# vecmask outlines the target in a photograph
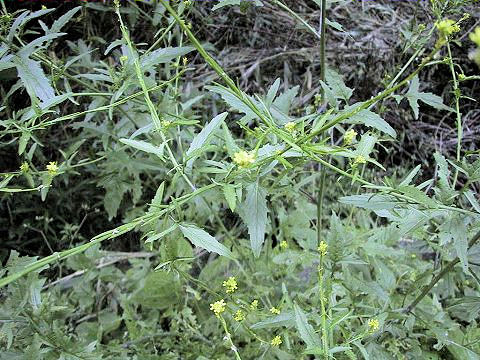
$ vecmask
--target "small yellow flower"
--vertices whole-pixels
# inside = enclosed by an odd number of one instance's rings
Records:
[[[279,315],[281,312],[278,308],[274,307],[273,306],[270,310],[271,313],[277,315]]]
[[[379,321],[376,319],[370,319],[369,318],[368,323],[369,332],[373,333],[374,332],[378,330],[380,325]]]
[[[346,131],[344,135],[343,141],[345,145],[349,145],[356,139],[357,133],[354,129],[349,129],[351,130]]]
[[[473,42],[480,48],[480,26],[477,26],[473,32],[469,34],[469,39]]]
[[[293,122],[289,122],[284,125],[285,130],[291,133],[293,133],[295,130],[295,125],[297,125]]]
[[[240,309],[238,310],[237,310],[233,317],[235,321],[239,322],[243,321],[246,317],[245,313]]]
[[[41,10],[45,10],[48,8],[44,5],[42,5],[41,8]]]
[[[443,19],[445,20],[437,21],[435,25],[439,31],[443,36],[448,36],[452,35],[452,34],[460,31],[460,26],[454,21],[450,19]]]
[[[122,56],[119,58],[119,59],[121,63],[122,64],[126,63],[128,59],[128,56],[124,56],[126,55]]]
[[[328,244],[323,241],[321,241],[317,249],[321,256],[325,256],[327,254]]]
[[[287,249],[288,247],[288,242],[284,240],[282,241],[281,241],[279,245],[282,250]]]
[[[365,157],[361,155],[359,155],[354,158],[353,166],[356,166],[360,164],[365,164],[367,162]]]
[[[274,337],[271,341],[271,345],[274,346],[278,346],[282,344],[282,340],[280,336],[278,335]]]
[[[463,73],[459,73],[461,74],[458,74],[458,79],[459,81],[463,81],[467,78],[466,77]]]
[[[20,171],[23,173],[25,173],[29,171],[29,164],[27,162],[23,162],[20,167]]]
[[[54,162],[49,162],[49,163],[46,167],[47,170],[50,175],[56,175],[58,170],[57,162],[56,161]]]
[[[250,309],[253,310],[257,310],[258,306],[258,300],[255,299],[255,301],[254,299],[250,305]]]
[[[182,62],[183,60],[183,66],[186,66],[188,63],[188,58],[187,57],[183,57]]]
[[[167,127],[171,126],[171,121],[166,120],[162,120],[161,122],[161,126],[165,128],[169,128]]]
[[[222,313],[225,311],[226,305],[225,301],[222,299],[220,300],[215,302],[211,304],[210,305],[210,310],[212,310],[217,317]]]
[[[227,280],[223,282],[223,287],[227,288],[226,289],[226,293],[231,293],[235,292],[236,289],[238,289],[237,282],[235,278],[236,277],[229,277],[228,280]]]
[[[255,159],[254,155],[243,150],[234,154],[233,159],[234,163],[238,165],[240,167],[246,167],[253,163],[254,163]]]

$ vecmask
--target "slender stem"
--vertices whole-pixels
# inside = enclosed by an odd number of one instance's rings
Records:
[[[325,302],[326,298],[325,295],[324,272],[323,265],[324,267],[324,257],[321,252],[320,257],[320,262],[318,271],[319,291],[320,302],[321,312],[322,336],[322,343],[324,359],[328,360],[329,356],[328,331],[327,322],[326,306]]]
[[[461,158],[461,146],[463,135],[463,131],[459,100],[460,102],[460,90],[458,86],[458,82],[455,71],[454,66],[451,50],[450,44],[447,39],[447,49],[449,58],[448,59],[449,65],[452,75],[454,93],[455,101],[456,123],[457,127],[457,139],[456,156],[456,160],[459,162]],[[459,171],[456,167],[455,171],[452,187],[455,188],[458,177]]]
[[[460,258],[458,257],[451,261],[444,267],[442,271],[435,276],[428,285],[426,285],[422,291],[409,306],[406,307],[404,311],[407,313],[412,311],[418,304],[443,277],[445,275],[453,269],[455,265],[460,262]],[[480,230],[470,241],[468,244],[468,249],[472,247],[480,238]]]

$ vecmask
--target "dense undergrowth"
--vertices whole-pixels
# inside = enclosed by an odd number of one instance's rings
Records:
[[[2,12],[0,19],[0,224],[2,268],[0,272],[0,359],[480,359],[480,264],[479,143],[480,35],[478,1],[455,0],[399,1],[168,1],[66,2],[28,3],[0,0]]]

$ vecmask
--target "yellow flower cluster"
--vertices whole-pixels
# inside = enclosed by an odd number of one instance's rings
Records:
[[[345,145],[349,145],[356,139],[357,133],[355,130],[351,129],[347,131],[346,131],[344,135],[343,141]]]
[[[321,256],[326,256],[328,248],[328,244],[327,244],[323,241],[321,241],[317,249]]]
[[[238,289],[237,282],[235,278],[236,277],[229,277],[228,280],[227,280],[223,282],[223,287],[227,288],[226,289],[226,293],[231,293],[235,292],[236,289]]]
[[[47,170],[50,175],[56,175],[58,171],[58,168],[56,160],[55,162],[49,162],[49,163],[46,167]]]
[[[437,21],[435,25],[439,31],[443,36],[449,36],[455,33],[460,31],[460,26],[454,21],[450,19],[443,19],[445,20]]]
[[[291,133],[293,133],[295,130],[295,123],[293,122],[289,122],[284,125],[285,130]]]
[[[282,340],[280,336],[279,337],[278,335],[274,337],[271,341],[271,345],[274,346],[278,346],[282,344]]]
[[[254,299],[250,305],[250,309],[253,310],[257,310],[258,306],[258,300],[255,299],[255,301]]]
[[[356,166],[360,164],[365,164],[366,162],[366,158],[364,157],[365,156],[359,155],[355,157],[353,162],[353,166]]]
[[[281,241],[279,245],[280,247],[280,249],[284,250],[288,248],[288,242],[284,240],[282,241]]]
[[[239,322],[243,321],[246,317],[245,313],[240,309],[238,310],[237,310],[233,317],[235,321]]]
[[[270,310],[271,313],[277,315],[279,315],[281,313],[279,309],[275,307],[272,307]]]
[[[215,302],[211,304],[210,305],[210,310],[214,312],[214,313],[217,317],[222,313],[225,311],[226,305],[225,301],[222,299],[220,300]]]
[[[373,333],[374,332],[378,330],[380,325],[379,321],[376,319],[370,319],[369,318],[368,323],[369,332]]]
[[[253,163],[254,163],[255,159],[254,155],[243,150],[234,154],[233,159],[234,163],[238,165],[240,167],[246,167]]]
[[[23,162],[20,167],[20,171],[23,173],[25,173],[29,171],[29,164],[27,162]]]

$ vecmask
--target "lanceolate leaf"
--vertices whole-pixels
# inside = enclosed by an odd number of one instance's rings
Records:
[[[304,341],[308,348],[312,348],[321,345],[320,340],[314,330],[312,326],[308,323],[307,318],[305,314],[299,306],[295,302],[294,306],[296,326],[302,340]]]
[[[245,223],[247,224],[248,230],[250,237],[251,247],[255,257],[259,257],[264,241],[267,219],[266,190],[259,185],[257,181],[246,188],[247,194],[246,199],[241,208],[240,215]]]
[[[393,137],[396,137],[396,131],[383,119],[377,114],[368,110],[363,110],[349,118],[349,123],[364,124],[365,126],[373,128],[385,133]]]
[[[459,258],[463,269],[466,274],[468,273],[468,264],[467,253],[468,247],[467,228],[462,218],[457,216],[453,219],[452,219],[450,232],[453,238],[454,245],[457,255]]]
[[[214,118],[196,135],[187,151],[187,157],[197,150],[208,144],[211,137],[214,133],[219,127],[225,119],[228,114],[229,113],[225,112],[220,114]],[[192,158],[187,161],[187,169],[191,169],[195,158]]]
[[[193,225],[180,225],[179,227],[185,237],[192,242],[195,246],[203,248],[210,252],[214,252],[220,255],[228,258],[233,259],[234,257],[230,250],[220,243],[213,237],[203,230]]]

